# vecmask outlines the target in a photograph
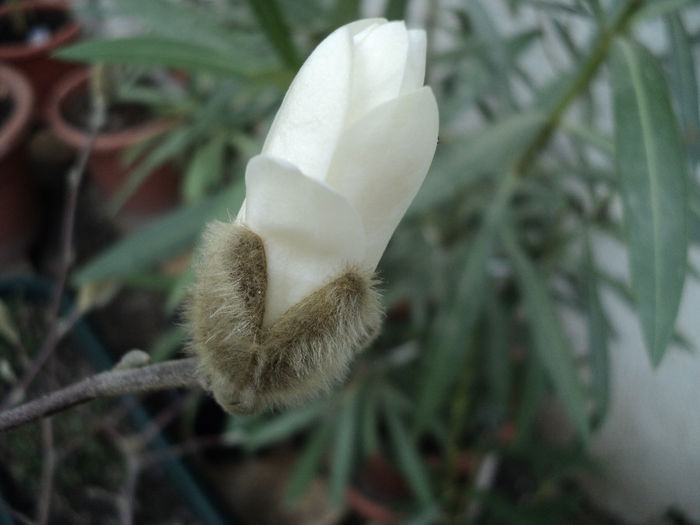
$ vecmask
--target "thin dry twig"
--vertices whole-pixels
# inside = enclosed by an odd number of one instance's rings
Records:
[[[133,525],[134,504],[136,493],[136,489],[141,471],[140,458],[138,451],[130,449],[133,446],[126,441],[121,447],[126,461],[126,477],[122,493],[118,499],[118,508],[120,523],[123,525]]]
[[[7,430],[100,397],[108,397],[183,387],[188,388],[201,386],[195,376],[196,358],[186,358],[133,369],[108,371],[88,377],[67,387],[47,394],[37,399],[1,413],[0,414],[0,431]]]

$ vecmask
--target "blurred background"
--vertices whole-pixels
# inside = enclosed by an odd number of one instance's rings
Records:
[[[191,257],[206,222],[235,216],[244,197],[244,164],[260,150],[269,125],[294,74],[317,43],[337,27],[361,17],[380,16],[428,31],[427,79],[440,105],[441,127],[436,160],[379,266],[387,315],[381,337],[357,359],[347,382],[329,395],[298,408],[244,417],[227,416],[203,391],[176,391],[98,401],[0,435],[0,523],[249,523],[253,524],[472,523],[495,524],[700,523],[700,287],[697,282],[700,138],[697,78],[700,7],[698,0],[125,0],[61,1],[0,1],[0,407],[5,408],[114,365],[127,350],[143,349],[155,363],[182,356],[187,339],[180,311],[192,278]]]

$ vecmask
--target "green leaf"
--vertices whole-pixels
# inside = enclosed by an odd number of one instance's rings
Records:
[[[180,349],[181,349],[187,336],[184,327],[180,326],[176,326],[164,332],[156,341],[149,353],[153,362],[160,362],[170,358]]]
[[[576,62],[580,61],[582,57],[581,53],[571,35],[569,27],[559,20],[555,18],[552,19],[553,26],[561,41],[564,47],[567,51],[572,59]]]
[[[0,301],[0,336],[13,345],[17,347],[21,345],[21,341],[19,331],[8,307],[3,301]]]
[[[553,14],[564,15],[579,15],[588,16],[588,13],[584,10],[571,6],[561,1],[549,0],[520,0],[524,3],[552,12]]]
[[[698,100],[698,89],[695,65],[690,38],[678,13],[674,13],[666,17],[666,26],[670,41],[669,63],[670,67],[670,86],[679,111],[680,118],[683,129],[685,142],[694,165],[700,162],[700,106]]]
[[[491,253],[495,234],[503,220],[508,202],[516,187],[516,179],[512,173],[508,173],[501,181],[496,194],[474,242],[469,245],[462,265],[464,269],[457,283],[452,296],[437,315],[430,333],[424,359],[424,370],[416,399],[414,429],[417,433],[425,430],[436,416],[437,412],[453,385],[467,357],[466,349],[474,326],[483,308],[484,288],[487,280],[485,276],[486,262]]]
[[[245,445],[248,450],[255,450],[287,439],[310,425],[318,419],[327,405],[324,399],[297,409],[287,411],[280,414],[276,414],[261,423],[256,425],[248,431],[245,440]]]
[[[523,446],[530,441],[533,434],[534,426],[541,401],[547,390],[547,379],[541,363],[539,359],[533,358],[528,360],[523,386],[516,417],[516,430],[515,443],[520,446]]]
[[[412,490],[422,507],[430,507],[434,500],[432,493],[429,477],[421,458],[409,437],[408,433],[390,404],[384,403],[386,420],[390,439],[397,458],[399,468],[405,476]]]
[[[583,123],[566,120],[560,126],[562,130],[570,134],[590,146],[594,147],[607,154],[615,154],[615,145],[612,139],[603,134],[597,130],[589,127]]]
[[[236,22],[235,13],[226,11],[220,12],[212,6],[205,8],[197,8],[190,3],[162,0],[117,0],[104,7],[106,16],[127,16],[138,21],[139,26],[159,36],[187,41],[208,47],[213,47],[236,56],[244,49],[251,49],[247,59],[254,59],[255,55],[262,56],[272,51],[264,48],[264,43],[259,36],[246,33],[237,28],[231,30],[230,26]]]
[[[164,310],[167,315],[172,315],[183,302],[187,295],[188,288],[194,280],[194,271],[191,264],[180,274],[168,294]]]
[[[486,39],[493,43],[489,53],[483,54],[482,58],[489,67],[498,80],[494,87],[500,99],[506,103],[509,108],[517,108],[517,103],[512,91],[510,71],[514,63],[507,47],[506,42],[489,12],[480,0],[472,0],[462,4],[461,8],[465,10],[471,19],[474,30],[477,35]]]
[[[608,341],[609,331],[607,322],[599,294],[598,272],[596,270],[589,243],[587,238],[585,245],[583,274],[586,297],[585,301],[588,326],[588,345],[589,357],[591,365],[593,394],[595,403],[594,424],[598,425],[603,422],[607,413],[609,401],[610,374]]]
[[[158,169],[169,161],[186,146],[190,132],[188,128],[177,128],[162,136],[160,141],[154,146],[152,150],[146,153],[144,158],[136,160],[127,178],[111,198],[108,207],[113,216],[117,213],[146,179]],[[140,149],[139,144],[134,145]]]
[[[407,6],[407,0],[389,0],[386,6],[384,16],[389,20],[401,20],[405,18],[405,14]]]
[[[336,419],[328,417],[319,425],[314,429],[302,454],[298,460],[288,480],[285,491],[285,501],[290,504],[296,503],[306,492],[320,466],[324,453],[330,444],[335,426]]]
[[[687,268],[687,216],[688,212],[687,161],[680,134],[663,76],[653,56],[640,45],[628,40],[621,39],[615,42],[612,58],[611,71],[614,105],[616,158],[623,204],[633,290],[649,357],[655,367],[660,363],[673,334]]]
[[[486,372],[488,377],[490,390],[497,412],[497,417],[505,417],[508,411],[511,386],[510,376],[511,372],[509,355],[510,347],[510,339],[508,318],[494,293],[488,293],[487,304],[488,321],[487,326],[487,339],[484,349],[486,364]]]
[[[570,351],[571,346],[567,341],[545,283],[531,262],[518,245],[511,232],[503,230],[503,241],[514,268],[519,287],[522,292],[536,353],[554,386],[574,425],[584,439],[588,437],[589,427],[584,392],[573,357]]]
[[[332,504],[337,507],[342,504],[350,476],[353,458],[356,448],[357,437],[356,432],[356,412],[358,393],[356,389],[348,391],[343,404],[335,432],[333,452],[330,474],[330,493]]]
[[[361,414],[363,454],[369,456],[378,452],[380,439],[378,433],[377,408],[377,389],[372,385],[366,385],[364,389],[363,402],[360,406]]]
[[[225,148],[227,143],[226,136],[219,134],[213,137],[195,152],[192,159],[185,173],[182,192],[184,197],[187,202],[196,202],[205,196],[210,188],[221,179],[224,160]]]
[[[438,155],[424,184],[407,213],[409,218],[426,212],[442,204],[479,177],[488,174],[499,174],[505,172],[508,166],[523,152],[532,136],[540,127],[546,118],[540,112],[525,112],[508,117],[489,126],[476,137],[460,138],[458,148],[446,143],[444,152],[438,144]]]
[[[254,54],[241,53],[237,57],[235,53],[178,39],[150,35],[108,39],[101,39],[82,42],[62,49],[54,55],[65,60],[138,65],[145,66],[178,68],[220,76],[229,76],[249,78],[264,74],[275,66],[263,57],[255,58]]]
[[[275,48],[280,56],[289,67],[296,69],[301,65],[298,53],[287,24],[276,0],[249,0],[249,4],[261,27],[267,36],[270,42]]]
[[[231,99],[238,90],[238,86],[235,82],[225,81],[218,86],[214,95],[210,97],[195,114],[190,122],[182,123],[163,136],[149,148],[143,149],[139,143],[134,146],[145,156],[135,164],[126,180],[111,199],[110,206],[111,212],[115,215],[128,199],[152,172],[158,167],[180,155],[185,151],[203,135],[208,134],[216,122],[220,119],[222,114],[227,114]],[[131,160],[136,163],[136,158]]]
[[[331,27],[338,27],[346,24],[360,18],[360,0],[336,0],[330,18],[332,21]]]
[[[77,270],[72,279],[73,284],[77,286],[90,282],[121,279],[132,273],[152,266],[191,247],[200,235],[206,223],[216,218],[224,219],[232,212],[238,209],[243,200],[245,189],[241,178],[220,194],[192,206],[187,206],[174,211],[154,221],[137,232],[113,245]]]
[[[440,523],[441,514],[442,514],[438,506],[434,506],[424,510],[417,515],[407,519],[401,522],[400,525],[432,525],[436,523]]]
[[[670,12],[680,9],[696,1],[697,0],[655,0],[646,3],[646,5],[639,10],[634,17],[633,24],[636,24],[643,20],[647,20],[665,15]]]

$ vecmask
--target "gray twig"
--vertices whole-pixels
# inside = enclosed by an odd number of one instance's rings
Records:
[[[195,375],[196,358],[186,358],[133,369],[108,371],[88,377],[67,387],[47,394],[37,399],[1,413],[0,414],[0,432],[53,414],[97,398],[108,397],[183,387],[200,387]]]

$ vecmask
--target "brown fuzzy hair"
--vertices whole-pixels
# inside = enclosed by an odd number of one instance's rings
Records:
[[[191,290],[186,312],[191,338],[190,351],[199,358],[198,373],[201,381],[224,409],[233,414],[248,414],[270,407],[296,404],[327,390],[346,375],[350,363],[356,353],[368,346],[378,333],[384,317],[379,295],[374,288],[373,276],[350,268],[288,310],[270,326],[263,328],[263,321],[267,280],[265,252],[261,238],[249,229],[236,223],[213,222],[207,229],[195,268],[196,280]]]

